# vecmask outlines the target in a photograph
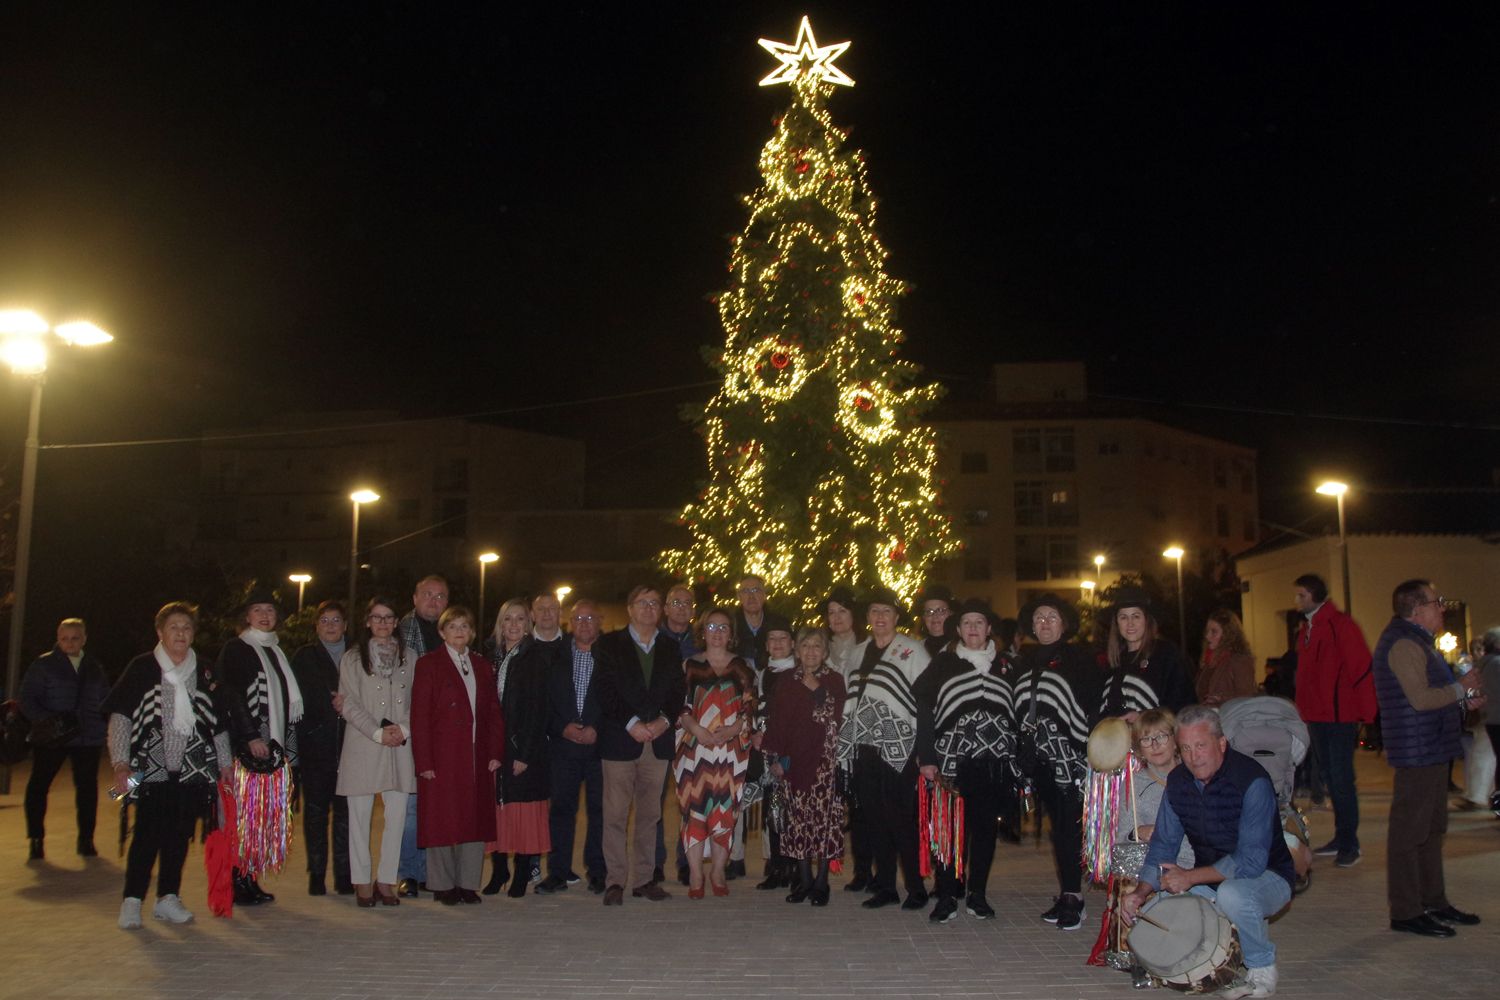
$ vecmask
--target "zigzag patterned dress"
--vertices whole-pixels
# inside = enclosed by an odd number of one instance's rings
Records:
[[[685,662],[686,684],[685,712],[690,712],[699,726],[711,732],[732,726],[743,717],[746,723],[737,738],[717,746],[702,746],[685,728],[680,728],[672,768],[682,820],[682,838],[685,851],[699,850],[710,839],[727,851],[730,846],[749,761],[751,725],[756,709],[756,684],[753,672],[738,656],[732,660],[723,674],[717,674],[705,660],[691,659]]]

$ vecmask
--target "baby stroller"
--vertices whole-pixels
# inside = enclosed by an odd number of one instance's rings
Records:
[[[1305,816],[1293,801],[1296,768],[1305,758],[1310,744],[1309,733],[1294,704],[1286,699],[1270,695],[1234,699],[1225,703],[1219,709],[1222,728],[1232,748],[1257,760],[1268,772],[1275,790],[1284,831],[1306,847],[1310,847],[1310,834]],[[1305,873],[1298,876],[1294,885],[1294,893],[1299,894],[1311,886],[1312,872],[1310,864]]]

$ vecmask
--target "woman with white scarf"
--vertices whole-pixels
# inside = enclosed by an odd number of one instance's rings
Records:
[[[1013,810],[1015,795],[1010,770],[1015,735],[1012,696],[1012,661],[998,652],[994,636],[1001,623],[984,601],[973,599],[962,602],[948,620],[949,642],[914,685],[914,694],[918,704],[916,749],[922,776],[931,782],[942,778],[954,783],[963,798],[966,863],[966,912],[979,919],[993,919],[996,913],[986,899],[987,880],[994,856],[997,832],[996,817]],[[956,916],[958,883],[952,866],[939,866],[936,879],[938,901],[928,919],[944,923]]]
[[[185,602],[172,602],[157,612],[154,622],[159,641],[153,651],[133,658],[100,708],[108,720],[108,748],[114,775],[114,792],[119,798],[131,793],[132,779],[138,783],[133,793],[138,802],[133,835],[127,859],[124,894],[117,926],[132,931],[142,926],[142,905],[153,867],[159,863],[154,918],[174,923],[187,923],[194,919],[178,897],[183,866],[196,821],[212,810],[217,779],[230,768],[229,741],[215,713],[210,676],[197,659],[192,646],[197,624],[197,609]]]
[[[271,741],[283,747],[288,764],[296,766],[296,732],[292,724],[302,719],[303,697],[288,659],[279,646],[276,632],[278,609],[271,592],[256,587],[238,608],[240,636],[225,645],[214,670],[223,683],[222,694],[236,753],[247,749],[254,757],[267,758]],[[235,905],[250,905],[273,901],[275,897],[260,887],[253,872],[234,870]]]

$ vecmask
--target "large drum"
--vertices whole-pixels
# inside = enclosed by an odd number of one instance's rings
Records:
[[[1165,985],[1189,993],[1206,993],[1231,982],[1240,964],[1241,955],[1236,933],[1230,922],[1205,898],[1190,894],[1174,895],[1159,894],[1139,911],[1161,927],[1138,918],[1128,935],[1129,948],[1141,965]]]

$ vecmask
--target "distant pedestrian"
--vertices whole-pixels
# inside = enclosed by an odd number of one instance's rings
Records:
[[[1238,615],[1228,609],[1218,609],[1210,614],[1204,629],[1204,649],[1196,684],[1196,692],[1200,703],[1217,706],[1228,700],[1256,695],[1255,660]]]

